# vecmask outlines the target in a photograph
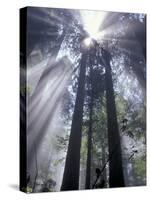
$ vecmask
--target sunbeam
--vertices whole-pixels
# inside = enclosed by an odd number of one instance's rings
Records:
[[[98,41],[100,41],[103,37],[105,33],[105,31],[100,32],[99,30],[101,26],[103,21],[106,16],[107,13],[102,11],[101,12],[95,11],[89,11],[83,10],[81,11],[80,12],[80,13],[83,25],[84,30],[88,33],[89,37],[94,39]]]
[[[21,52],[21,58],[23,63],[21,67],[20,108],[21,139],[24,144],[23,150],[26,158],[25,163],[27,169],[25,169],[30,176],[26,190],[30,192],[37,192],[100,188],[123,187],[127,185],[135,186],[137,175],[131,172],[133,168],[137,174],[140,172],[142,167],[144,171],[144,163],[134,163],[138,157],[142,160],[145,156],[145,116],[146,100],[145,96],[146,80],[146,65],[144,61],[146,49],[145,49],[145,20],[139,14],[83,10],[48,8],[33,8],[29,6],[27,14],[28,23],[24,29],[27,30],[25,41],[27,41],[26,52]],[[137,149],[143,152],[137,154],[133,159],[132,165],[128,160],[132,153],[132,146],[137,146]],[[145,183],[145,172],[143,171],[138,185]],[[124,185],[124,173],[130,175],[135,179],[129,180],[125,179]],[[101,174],[98,179],[97,168]],[[130,143],[131,139],[137,141],[132,144]],[[123,119],[127,121],[125,129]]]
[[[37,100],[35,105],[36,109],[32,110],[28,110],[28,139],[30,142],[30,146],[28,147],[30,156],[29,155],[29,160],[30,166],[33,157],[34,151],[34,143],[36,140],[36,145],[38,149],[40,144],[43,140],[44,136],[47,132],[48,127],[50,126],[51,122],[54,118],[54,116],[55,112],[61,101],[63,95],[66,89],[67,82],[68,82],[71,76],[71,71],[72,73],[71,67],[71,63],[66,60],[66,58],[63,59],[56,63],[52,70],[48,75],[47,79],[46,79],[48,84],[49,82],[48,80],[50,80],[50,85],[49,84],[47,89],[47,84],[43,84],[41,81],[42,87],[39,85],[36,89],[36,90],[33,94],[31,99],[29,99],[28,104],[32,103],[35,98],[35,101],[39,95],[41,97],[39,98],[38,99],[38,103]],[[44,78],[46,78],[45,75]],[[47,90],[48,88],[49,92]],[[46,92],[45,90],[46,87]]]

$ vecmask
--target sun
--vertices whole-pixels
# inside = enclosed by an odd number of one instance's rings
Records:
[[[106,12],[100,11],[91,11],[83,10],[79,12],[81,13],[80,14],[82,18],[83,27],[86,32],[87,32],[89,36],[90,37],[85,40],[85,45],[86,43],[88,47],[89,46],[92,40],[93,39],[97,41],[97,42],[101,40],[102,40],[103,36],[104,38],[105,33],[104,31],[100,31],[100,28],[104,19],[106,16]]]
[[[88,38],[85,38],[83,42],[86,47],[88,47],[92,46],[93,42],[93,39],[90,37],[86,37]]]

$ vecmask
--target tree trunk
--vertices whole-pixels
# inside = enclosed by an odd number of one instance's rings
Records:
[[[102,49],[102,58],[105,68],[105,77],[106,91],[107,111],[107,116],[108,136],[109,156],[109,186],[112,187],[123,187],[124,185],[124,180],[122,164],[121,148],[119,132],[118,127],[116,110],[114,93],[113,84],[112,78],[111,71],[110,61],[111,57],[110,55],[106,50]]]
[[[105,132],[104,134],[104,138],[100,141],[102,141],[101,145],[102,149],[102,167],[105,166],[105,167],[102,174],[104,174],[102,176],[106,184],[107,179],[106,170],[105,162],[106,164],[106,155],[105,157],[106,152],[105,141]]]
[[[80,152],[81,142],[81,138],[83,115],[84,96],[85,86],[85,80],[86,66],[86,62],[87,54],[85,53],[82,54],[80,69],[80,72],[78,82],[78,87],[75,105],[72,122],[71,130],[68,148],[66,159],[65,167],[64,171],[62,184],[61,189],[61,191],[70,190],[78,190],[79,184],[79,180],[80,160]]]
[[[85,189],[90,189],[91,187],[91,157],[92,141],[92,127],[93,119],[92,121],[93,107],[93,90],[92,86],[93,87],[92,83],[93,79],[93,65],[92,67],[93,61],[93,51],[90,51],[89,57],[89,61],[90,75],[90,79],[91,85],[89,85],[90,89],[90,95],[89,112],[89,124],[88,137],[88,141],[87,146],[88,144],[87,151],[87,155],[86,172],[86,176]]]
[[[92,141],[92,125],[93,121],[92,121],[93,105],[93,97],[91,96],[90,108],[88,109],[90,109],[89,114],[89,125],[88,138],[88,142],[87,157],[86,172],[86,183],[85,187],[86,189],[90,189],[91,177],[91,157]]]

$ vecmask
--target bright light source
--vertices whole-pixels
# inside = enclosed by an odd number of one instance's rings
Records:
[[[93,43],[92,38],[90,37],[86,38],[85,38],[83,42],[86,47],[90,47]]]
[[[105,32],[104,34],[104,30],[103,32],[99,32],[94,34],[91,34],[91,37],[96,40],[99,41],[103,39]]]
[[[99,30],[102,23],[106,15],[106,12],[98,11],[91,11],[83,10],[85,11],[80,11],[81,16],[82,18],[82,22],[85,30],[89,35],[89,37],[94,39],[98,41],[100,41],[103,37],[105,33],[103,32],[105,31],[100,32]]]

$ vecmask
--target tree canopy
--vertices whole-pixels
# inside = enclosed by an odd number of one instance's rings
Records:
[[[146,16],[142,14],[109,12],[44,8],[35,8],[29,7],[27,14],[27,88],[31,88],[27,92],[28,105],[27,114],[28,118],[27,137],[27,170],[29,175],[27,186],[27,191],[31,192],[50,191],[118,187],[144,185],[146,184],[146,102],[145,94],[146,88]]]

